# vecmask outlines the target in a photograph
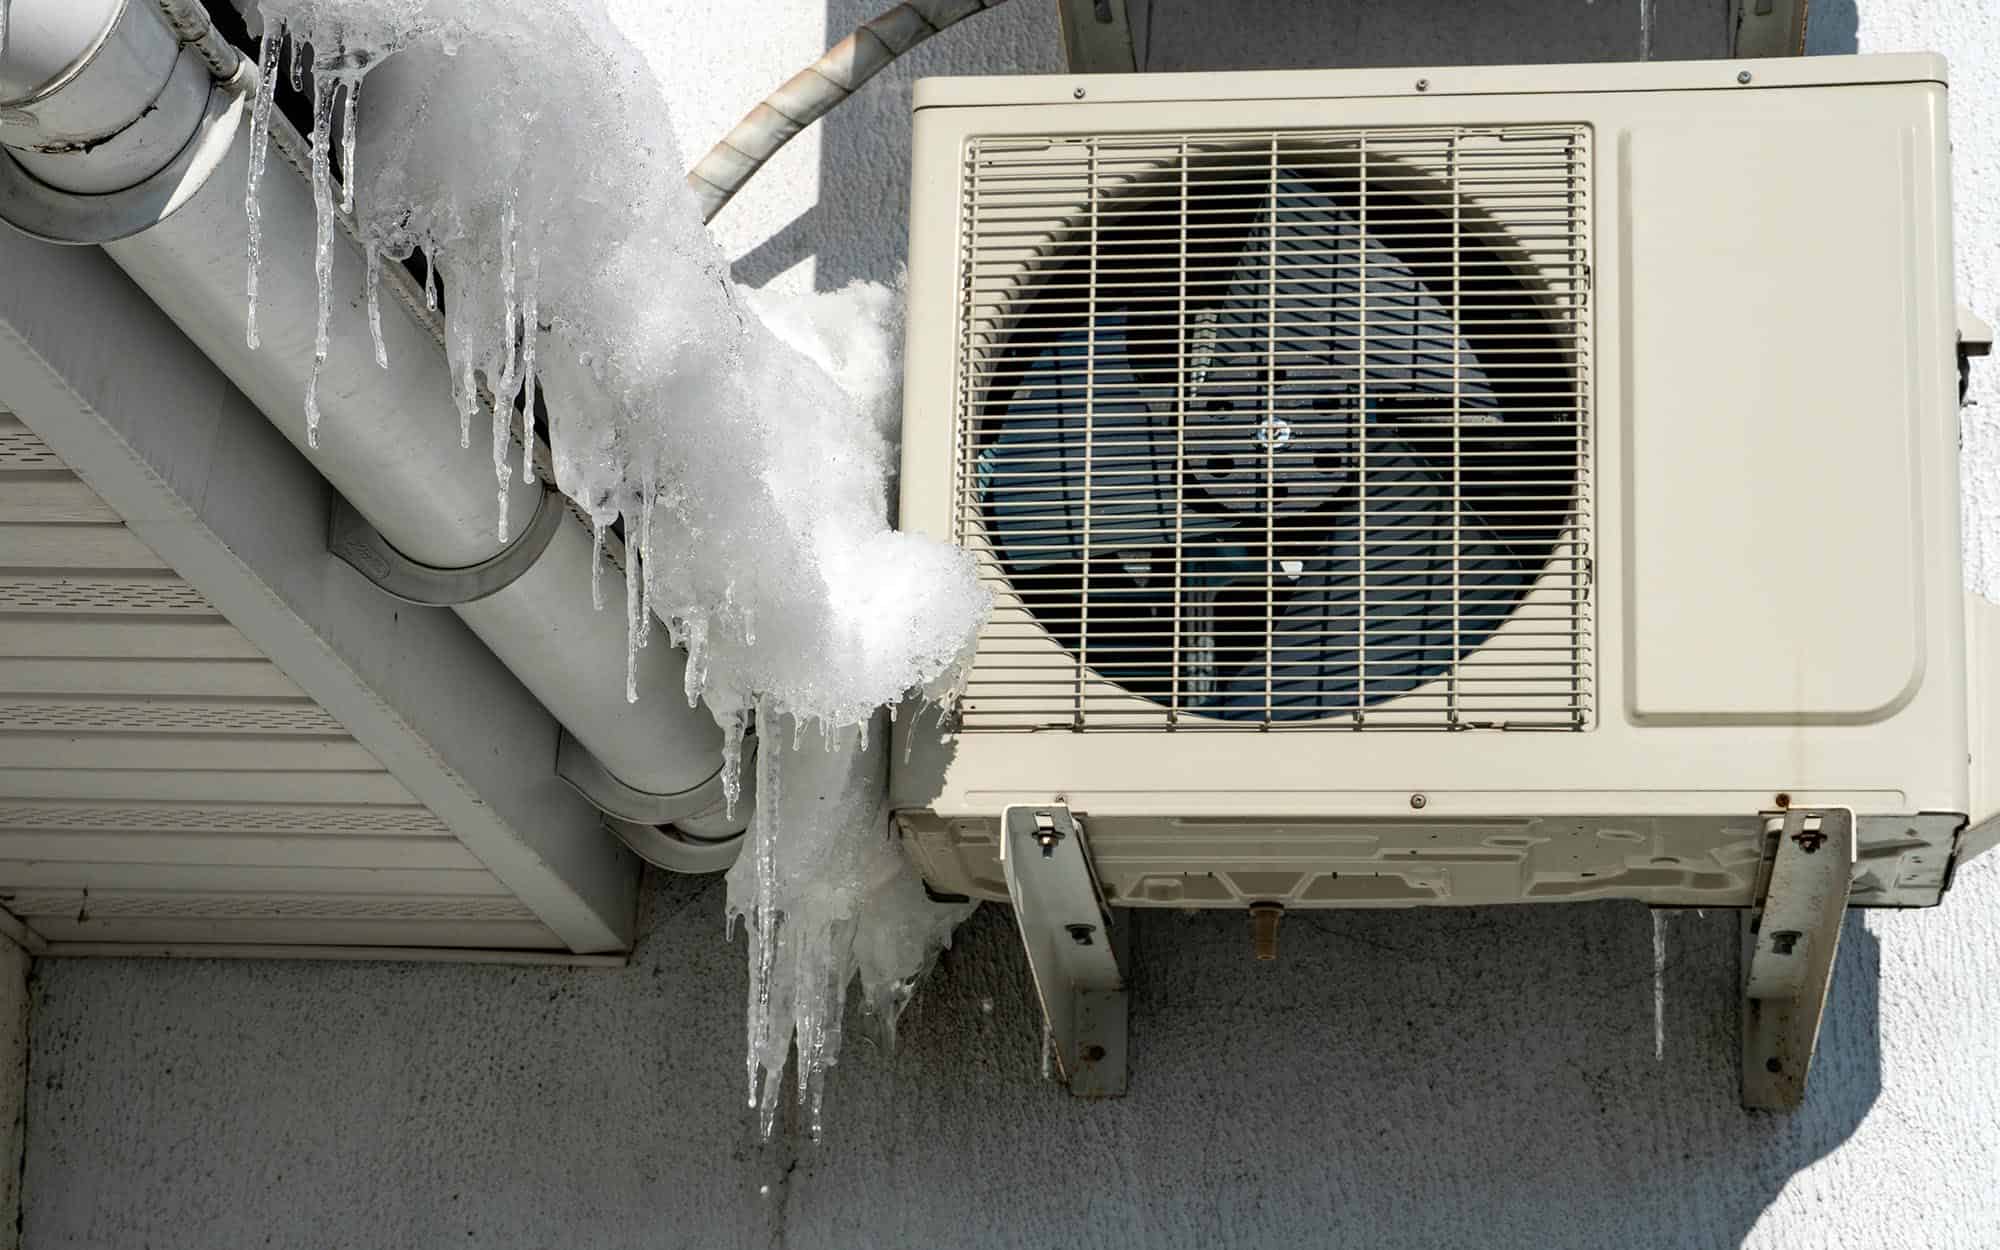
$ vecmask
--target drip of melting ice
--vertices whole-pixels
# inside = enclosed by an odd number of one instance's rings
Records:
[[[1664,1047],[1666,941],[1662,909],[1651,909],[1653,960],[1653,1014],[1655,1060],[1663,1059]]]
[[[377,289],[383,265],[424,257],[426,305],[442,308],[449,377],[463,446],[485,412],[504,540],[516,410],[521,413],[522,477],[530,479],[540,391],[556,485],[589,515],[596,535],[592,600],[603,607],[602,552],[608,530],[622,532],[629,652],[647,644],[655,615],[688,654],[686,698],[703,703],[725,733],[725,797],[736,804],[747,732],[757,729],[757,799],[744,853],[729,878],[729,915],[751,935],[747,1057],[750,1097],[766,1134],[774,1128],[783,1066],[796,1050],[798,1098],[816,1134],[826,1071],[839,1053],[844,996],[853,981],[886,1033],[918,978],[970,908],[933,905],[889,836],[882,709],[914,691],[948,704],[988,601],[964,552],[892,530],[886,519],[899,404],[901,294],[875,284],[795,299],[736,288],[688,189],[660,82],[595,0],[268,0],[247,194],[251,346],[259,255],[257,187],[264,174],[281,42],[290,40],[293,74],[314,99],[310,154],[319,303],[307,417],[316,437],[320,367],[361,368],[366,361],[327,360],[330,276],[339,214],[361,242],[374,363],[386,366]],[[627,698],[671,697],[639,686],[629,665]],[[339,193],[331,167],[338,114]]]

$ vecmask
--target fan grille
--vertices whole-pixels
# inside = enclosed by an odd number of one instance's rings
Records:
[[[960,705],[960,729],[1582,729],[1591,722],[1588,131],[1581,126],[982,137],[968,142],[963,172],[954,539],[975,553],[996,601]]]

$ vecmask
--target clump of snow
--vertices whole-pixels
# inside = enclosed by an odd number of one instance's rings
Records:
[[[875,285],[791,299],[736,288],[687,188],[661,85],[597,0],[273,0],[263,5],[266,81],[253,113],[251,301],[258,264],[255,207],[281,38],[308,46],[315,119],[311,139],[323,328],[334,212],[350,210],[368,256],[370,321],[377,317],[372,277],[422,249],[441,288],[461,442],[469,446],[483,388],[495,397],[487,436],[500,498],[512,474],[511,409],[544,389],[557,484],[603,528],[621,522],[627,541],[631,648],[648,645],[655,615],[689,655],[686,698],[703,700],[727,733],[731,771],[755,712],[760,793],[748,851],[730,879],[731,913],[751,928],[750,1095],[770,1131],[785,1054],[797,1035],[800,1091],[817,1127],[818,1082],[837,1052],[845,989],[855,978],[885,1017],[965,912],[931,905],[889,838],[878,712],[914,690],[945,699],[988,603],[964,552],[894,531],[887,521],[899,382],[900,294]],[[345,176],[336,196],[330,165],[337,137]]]

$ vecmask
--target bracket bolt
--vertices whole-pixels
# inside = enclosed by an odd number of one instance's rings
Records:
[[[1085,98],[1086,94],[1086,88],[1079,86],[1073,89],[1073,98],[1081,100]]]
[[[1738,72],[1737,79],[1738,84],[1749,84],[1752,80],[1752,76],[1751,72],[1747,70]]]
[[[1428,91],[1430,85],[1429,80],[1419,78],[1415,83],[1415,89],[1420,92]]]
[[[1426,807],[1428,802],[1427,796],[1421,793],[1410,795],[1409,804],[1411,808],[1420,810]]]
[[[1089,946],[1094,944],[1095,927],[1088,924],[1078,923],[1065,926],[1068,934],[1077,946]]]

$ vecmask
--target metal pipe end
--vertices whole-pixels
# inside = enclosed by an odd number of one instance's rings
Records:
[[[1249,909],[1251,923],[1254,958],[1258,961],[1275,961],[1278,957],[1278,942],[1280,925],[1284,911],[1283,904],[1271,901],[1252,903]]]

